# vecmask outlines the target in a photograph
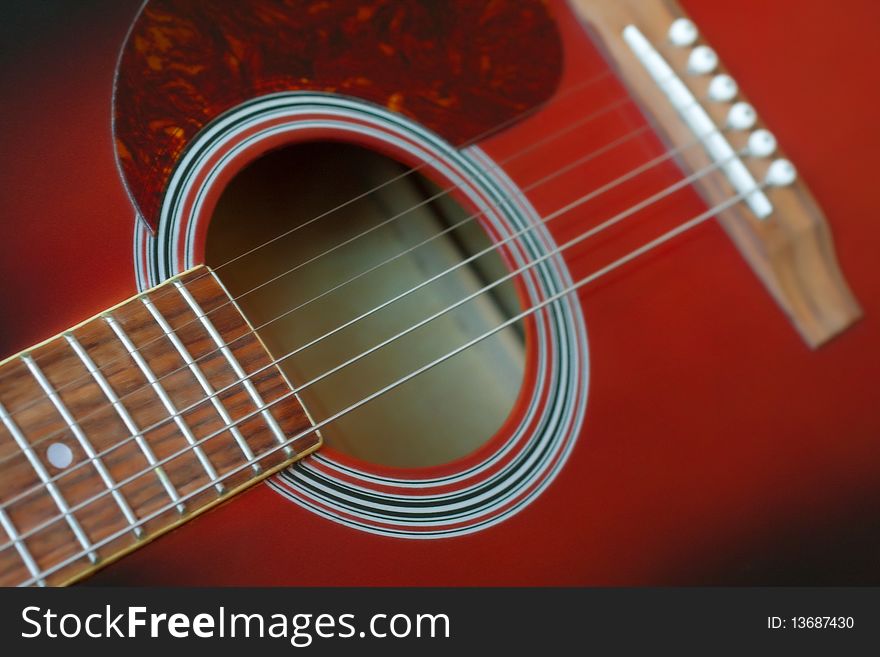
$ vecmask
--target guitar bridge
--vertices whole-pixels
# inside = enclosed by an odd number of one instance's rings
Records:
[[[693,185],[711,208],[737,194],[745,200],[717,214],[719,221],[751,267],[810,347],[818,347],[854,323],[862,313],[838,266],[828,223],[807,187],[733,79],[723,68],[714,49],[699,41],[698,30],[674,2],[664,0],[573,0],[574,7],[591,25],[624,82],[670,148],[675,149],[680,166],[688,174],[713,166],[724,173],[724,177],[701,176]],[[688,147],[701,142],[703,149]]]

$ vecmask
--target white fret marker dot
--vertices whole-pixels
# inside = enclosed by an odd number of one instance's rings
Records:
[[[67,445],[60,443],[53,443],[47,450],[47,457],[52,466],[59,469],[63,469],[69,466],[73,460],[73,452]]]

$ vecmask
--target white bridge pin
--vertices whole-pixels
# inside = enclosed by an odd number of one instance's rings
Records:
[[[698,31],[693,21],[686,18],[679,18],[673,22],[669,30],[668,35],[669,41],[674,45],[678,47],[687,47],[693,45],[696,41],[698,37]]]
[[[749,136],[748,143],[748,153],[754,157],[762,158],[771,156],[776,151],[777,145],[777,141],[774,135],[766,129],[758,129]]]
[[[712,73],[717,67],[719,63],[719,59],[715,51],[707,46],[703,45],[695,48],[691,53],[688,60],[688,72],[694,75],[700,75]]]
[[[734,104],[729,111],[727,119],[727,123],[730,128],[736,130],[748,130],[752,128],[757,121],[757,114],[754,108],[748,103],[740,101]]]
[[[795,167],[789,160],[780,158],[772,162],[766,174],[766,183],[772,186],[780,187],[792,184],[797,179],[797,172]]]
[[[719,74],[712,79],[708,88],[708,95],[709,99],[715,102],[728,102],[734,99],[738,92],[738,86],[734,79],[729,75],[725,74]]]

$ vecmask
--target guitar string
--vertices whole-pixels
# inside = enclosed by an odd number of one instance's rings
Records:
[[[227,342],[221,347],[211,349],[200,356],[158,377],[158,383],[180,372],[187,370],[226,348],[230,347],[279,320],[401,258],[486,213],[486,210],[474,213],[437,233],[415,244],[300,303],[272,318],[254,327],[242,335]],[[497,250],[537,226],[529,225],[457,263],[389,300],[326,334],[297,349],[296,354],[383,308],[413,293],[444,276],[493,251]],[[590,159],[594,158],[649,130],[646,126],[607,145],[598,151],[578,159],[526,186],[517,191],[528,192]],[[633,178],[638,174],[672,158],[676,153],[670,151],[590,193],[594,197]],[[60,428],[43,436],[30,445],[35,447],[50,441],[65,433],[66,428]],[[148,383],[118,397],[120,403],[149,387]],[[98,408],[78,418],[80,422],[85,421],[105,409]],[[163,334],[139,347],[140,351],[155,342],[168,338]],[[206,318],[230,302],[226,302],[217,308],[205,313]],[[174,330],[178,332],[193,321],[188,321]],[[103,365],[105,369],[119,358],[111,360]],[[20,413],[30,406],[25,405],[15,410]],[[13,456],[0,459],[0,466],[6,461]],[[88,376],[80,378],[91,382],[91,372]],[[509,197],[502,202],[510,202]],[[40,402],[31,402],[31,406]],[[696,140],[690,146],[696,145]]]
[[[405,216],[415,210],[461,188],[456,185],[452,185],[410,207],[313,257],[242,293],[238,296],[231,298],[209,312],[208,316],[261,288],[315,261]],[[630,97],[623,97],[567,125],[561,129],[545,136],[526,147],[495,163],[490,170],[497,170],[540,146],[545,145],[602,116],[633,102]],[[437,161],[433,158],[360,194],[261,244],[246,253],[253,253],[357,201],[367,197],[386,186],[418,171],[432,162]],[[88,372],[62,384],[55,392],[61,392],[91,379]],[[173,285],[166,288],[160,287],[153,292],[152,300],[156,301],[174,292]],[[126,355],[121,355],[102,364],[97,370],[103,371],[115,363],[126,359]],[[216,272],[247,254],[240,254],[234,258],[212,268]],[[17,408],[12,414],[14,416],[37,404],[38,400]],[[584,84],[584,88],[607,77],[607,73],[591,79]],[[142,349],[163,339],[162,334],[141,345]],[[189,281],[189,285],[211,274],[208,270]],[[185,365],[161,377],[169,376],[186,369]],[[574,90],[570,88],[551,102],[555,102]],[[201,320],[195,318],[184,323],[178,329]],[[128,394],[135,394],[139,390],[132,390]],[[479,212],[474,218],[483,214]]]
[[[296,387],[263,408],[241,418],[235,422],[156,462],[150,467],[119,482],[96,495],[72,507],[69,514],[84,507],[143,476],[146,476],[165,463],[189,452],[196,447],[261,413],[266,408],[295,394],[385,346],[503,282],[528,270],[543,261],[591,237],[599,232],[652,205],[708,175],[726,163],[722,160],[711,164],[651,196],[627,210],[596,226],[515,271],[509,272],[503,279],[499,279],[470,295],[369,349],[300,386]],[[23,536],[28,536],[65,517],[65,513],[28,530]],[[250,379],[264,369],[276,365],[290,354],[286,354],[245,377]],[[134,440],[133,436],[104,451],[104,455]],[[571,202],[556,212],[556,217],[572,209]],[[195,404],[204,403],[221,392],[218,391]],[[70,468],[59,475],[69,475],[75,468]],[[77,468],[90,461],[85,460],[74,466]],[[154,427],[173,419],[165,418],[161,423],[157,423]],[[270,452],[266,452],[257,459],[264,458]],[[10,499],[3,507],[14,502]],[[238,381],[229,387],[243,383]],[[730,159],[739,155],[735,154]]]
[[[192,410],[201,404],[207,402],[212,398],[241,384],[241,380],[236,379],[236,381],[220,389],[203,399],[201,399],[152,425],[141,430],[138,434],[128,437],[124,440],[95,455],[97,459],[107,455],[116,449],[144,435],[186,413]],[[695,179],[704,172],[713,170],[719,166],[723,165],[723,162],[711,165],[705,169],[692,175],[687,179],[678,182],[669,188],[656,194],[637,205],[642,206],[651,201],[657,200],[681,187],[690,180]],[[266,370],[296,353],[315,344],[329,334],[326,334],[302,346],[250,374],[247,378],[255,376],[261,372]],[[537,225],[543,225],[579,205],[581,201],[595,195],[595,191],[585,195],[576,201],[568,204],[550,215]],[[331,333],[337,332],[343,328],[386,306],[409,293],[409,290],[396,297],[351,320],[341,327],[337,327]],[[628,216],[634,213],[633,209],[623,213],[588,231],[590,237],[591,236]],[[85,460],[57,474],[46,483],[52,483],[65,476],[69,476],[73,472],[89,464],[91,460]],[[42,486],[38,484],[29,489],[22,491],[9,500],[0,505],[0,510],[24,497],[29,493],[41,490]],[[507,275],[505,280],[513,277],[544,260],[546,257],[538,261],[533,261],[527,266]],[[597,191],[607,191],[614,183],[608,185],[603,189]],[[586,238],[582,236],[574,239],[581,241]],[[444,274],[443,271],[441,274],[436,275],[435,279]],[[547,257],[555,254],[551,252]],[[496,287],[494,283],[491,287]],[[537,227],[534,224],[532,228]],[[462,302],[455,305],[461,305]],[[563,245],[566,247],[571,245]],[[560,249],[564,247],[556,247]]]
[[[486,209],[472,214],[437,233],[370,267],[365,270],[270,319],[225,345],[227,347],[306,306],[441,237],[487,213]],[[602,155],[648,131],[649,126],[643,126],[587,154],[582,156],[520,189],[520,193],[530,191],[584,163]],[[699,143],[699,139],[692,140],[645,163],[591,193],[593,198],[670,159]],[[519,236],[531,230],[534,226],[527,226],[501,241],[474,254],[441,273],[396,297],[394,301],[418,290],[437,279],[503,246]],[[44,443],[64,433],[67,429],[61,428],[46,435],[34,442],[33,447]],[[185,363],[157,378],[158,382],[190,368],[189,363]],[[59,387],[56,392],[60,392],[78,381],[91,381],[91,373],[89,372]],[[149,382],[119,397],[121,402],[149,387]],[[195,365],[221,350],[219,346],[193,360]],[[9,413],[12,417],[37,404],[39,400],[19,407]],[[140,350],[167,337],[163,334],[140,345]],[[240,295],[205,313],[206,317],[244,295]],[[113,363],[125,359],[127,354],[103,364],[98,371],[108,368]],[[100,412],[99,408],[78,419],[83,421]],[[198,317],[177,327],[177,331],[190,324],[201,321]],[[506,197],[492,209],[508,204],[513,198]],[[335,331],[349,326],[351,322]],[[380,309],[376,307],[370,314]]]
[[[275,446],[253,461],[259,461],[301,438],[314,432],[407,382],[513,324],[578,290],[584,286],[615,270],[701,224],[740,202],[756,190],[749,191],[735,195],[664,233],[546,299],[463,344],[452,351],[426,364],[365,397],[289,439],[285,444]],[[83,549],[24,581],[18,586],[28,586],[44,579],[83,558],[90,552],[97,550],[117,539],[128,535],[134,526],[139,527],[175,508],[176,503],[170,503],[140,519],[132,526],[128,526],[90,544],[89,549]],[[180,501],[186,501],[212,488],[216,482],[209,482],[182,497]],[[221,481],[251,466],[253,462],[246,462],[223,474]],[[271,403],[276,404],[292,393],[287,394]],[[756,189],[762,189],[768,184],[764,182],[758,185]],[[246,421],[244,417],[237,422]]]
[[[503,239],[476,253],[407,290],[301,346],[279,359],[279,362],[317,344],[323,340],[366,318],[448,274],[490,252],[498,250],[518,237],[540,226],[545,225],[564,212],[557,211],[551,216],[545,217],[536,224],[531,224],[509,235]],[[581,197],[564,208],[566,211],[584,203],[640,175],[644,172],[702,142],[700,138],[694,139],[647,162]],[[369,272],[368,270],[348,280],[291,309],[285,311],[224,345],[230,346],[289,314]],[[178,416],[188,412],[204,402],[210,400],[210,396],[179,410],[176,415],[167,418],[144,429],[136,436],[129,436],[128,439],[134,439],[147,433]],[[33,448],[65,433],[67,429],[62,427],[32,443]],[[50,478],[50,483],[87,464],[89,461],[84,461]],[[534,183],[533,188],[560,173],[569,170],[576,161]],[[370,269],[375,269],[421,246],[418,244]],[[242,383],[237,379],[235,382],[214,392],[212,396],[218,395]],[[189,363],[159,378],[159,380],[189,368]],[[100,408],[79,418],[80,423],[104,409]],[[196,363],[220,350],[215,348],[192,362]],[[147,387],[143,386],[120,397],[121,401]],[[122,442],[95,456],[99,458],[125,442]],[[19,495],[0,505],[0,509],[18,499]],[[252,374],[254,375],[269,368],[271,364]],[[16,457],[14,455],[0,461],[0,466],[6,460]],[[641,128],[635,132],[639,133],[648,128]],[[37,486],[30,490],[38,490]]]
[[[511,117],[485,130],[456,147],[460,150],[476,144],[486,138],[514,125],[540,109],[547,109],[573,93],[581,91],[607,78],[614,79],[613,71],[609,68],[589,78],[577,82],[533,108],[527,108]],[[304,224],[295,227],[212,268],[217,271],[251,254],[277,240],[287,236],[299,230],[307,225],[339,210],[397,181],[420,171],[430,164],[438,162],[439,158],[435,157],[423,161],[408,170],[397,175],[327,211],[322,212]],[[554,28],[552,24],[548,24],[540,29],[536,32]]]
[[[345,240],[275,276],[236,296],[231,300],[236,301],[292,273],[381,228],[419,208],[431,203],[455,190],[459,190],[461,186],[453,185],[421,201],[407,209],[397,213],[383,220],[351,238]],[[553,140],[562,137],[573,129],[622,107],[632,102],[630,98],[621,98],[610,105],[573,123],[565,129],[552,136]],[[519,151],[509,158],[500,160],[491,167],[488,171],[499,170],[502,165],[508,164],[510,160],[525,154],[546,143],[541,140],[534,142],[524,149]],[[646,131],[648,127],[644,126],[624,136],[631,138]],[[583,157],[589,157],[604,150],[605,146]],[[220,270],[216,267],[215,272]]]

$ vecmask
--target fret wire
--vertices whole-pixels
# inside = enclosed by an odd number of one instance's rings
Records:
[[[255,456],[253,452],[229,414],[210,383],[192,355],[176,334],[165,318],[148,297],[144,296],[141,300],[191,371],[205,393],[211,401],[215,409],[225,425],[231,426],[230,432],[247,461],[254,461]],[[254,463],[254,472],[259,473],[261,469],[260,463]]]
[[[217,492],[221,495],[225,490],[225,486],[219,478],[213,466],[172,401],[145,359],[136,347],[117,320],[107,314],[104,318],[144,375],[152,388],[175,423],[199,461],[207,475],[212,481]]]
[[[701,139],[705,138],[706,134],[681,146],[671,149],[662,155],[647,162],[635,170],[631,171],[608,184],[586,195],[577,201],[577,203],[581,203],[592,198],[597,195],[602,193],[632,178],[634,175],[642,173],[648,169],[657,165],[701,143]],[[300,351],[313,345],[314,343],[329,337],[333,334],[354,322],[364,318],[366,315],[362,315],[351,322],[347,322],[344,326],[338,327],[329,333],[324,335],[313,341],[302,346],[293,352],[288,354],[277,361],[269,364],[271,365],[275,365],[286,358],[291,356]],[[209,270],[209,271],[194,278],[190,283],[197,281],[207,276],[211,276],[222,285],[216,275],[216,272]],[[221,308],[232,303],[239,312],[241,312],[241,310],[235,302],[235,298],[234,298],[218,307]],[[608,144],[597,152],[604,151],[610,146],[622,143],[622,140],[616,140],[610,144]],[[424,285],[422,284],[403,293],[404,296],[413,292],[420,288]],[[202,400],[184,409],[184,412],[193,408],[205,400]],[[443,273],[447,273],[459,266],[466,264],[466,262],[462,262]],[[643,129],[639,129],[629,134],[628,137],[635,135],[643,131]],[[502,240],[502,243],[517,236],[517,234],[513,234]],[[401,296],[399,296],[381,305],[383,307],[389,303],[397,300]],[[266,324],[279,320],[282,316],[278,316],[273,319],[269,320]],[[248,334],[255,334],[257,329],[262,328],[261,326],[251,330]],[[230,388],[232,386],[228,386],[219,390],[218,393],[221,393]],[[234,340],[231,342],[235,342],[249,335],[245,334]],[[253,374],[265,371],[266,367],[262,367]],[[381,308],[374,308],[366,314],[371,314]],[[163,288],[156,288],[155,293],[160,293]],[[567,170],[574,163],[570,163],[563,169]],[[472,215],[468,218],[476,218],[480,213]],[[179,370],[176,370],[163,376],[169,376]],[[703,170],[704,173],[710,168],[714,168],[717,164]],[[501,243],[494,245],[496,249]],[[211,313],[215,312],[219,308],[215,308]],[[150,344],[154,340],[150,340],[147,344]],[[290,452],[285,451],[286,454],[290,455]],[[165,283],[170,283],[174,281],[168,281]],[[317,297],[311,300],[315,301],[317,299]],[[236,385],[239,383],[237,382],[231,385]],[[546,176],[542,181],[547,179]],[[477,256],[481,254],[474,254]],[[293,310],[299,309],[298,308],[292,309]],[[198,320],[192,320],[193,322]],[[283,315],[288,313],[283,313]],[[178,369],[183,369],[182,367]]]
[[[650,197],[645,199],[635,208],[631,208],[617,215],[597,226],[591,229],[584,234],[570,241],[565,245],[554,249],[554,253],[558,253],[578,242],[615,223],[632,214],[632,212],[640,207],[644,207],[648,204],[654,202],[671,194],[681,187],[682,183],[686,183],[707,175],[718,167],[719,163],[714,163],[698,171],[679,182]],[[553,213],[553,217],[559,216],[560,213],[569,211],[574,205],[592,197],[597,193],[601,193],[602,190],[606,190],[614,186],[618,182],[630,176],[634,172],[631,172],[619,178],[614,182],[610,183],[602,188],[589,193],[577,200],[569,204]],[[663,158],[656,158],[638,168],[638,170],[646,170],[646,168],[657,164],[666,159],[673,154],[682,152],[685,148],[689,148],[700,142],[697,140],[691,143],[668,152]],[[309,346],[306,345],[258,369],[254,374],[261,372],[272,366],[278,367],[278,363],[302,348]],[[543,257],[537,261],[530,263],[524,267],[508,274],[505,278],[518,274],[524,269],[532,267],[539,261],[547,258],[553,254],[547,253]],[[298,392],[317,380],[314,379],[310,382],[297,388],[292,391],[293,395],[298,396]],[[440,312],[442,313],[447,312],[461,304],[458,302]],[[229,388],[240,383],[238,381],[218,391],[220,393]],[[161,425],[171,418],[168,418],[155,424],[153,428]],[[188,410],[205,401],[201,399],[198,403],[184,410]],[[290,395],[285,395],[271,403],[273,404]],[[289,454],[288,449],[289,445],[284,445],[285,453]],[[496,281],[482,291],[490,288],[500,281]],[[194,309],[198,314],[202,314],[196,305]],[[256,416],[252,412],[245,419]],[[258,409],[257,415],[266,411]],[[430,321],[430,318],[419,323],[421,325],[426,321]],[[331,373],[327,372],[318,379]],[[180,283],[173,280],[169,283]],[[396,336],[401,337],[405,332]],[[215,274],[213,279],[217,279]],[[411,331],[412,327],[406,331]],[[363,357],[363,354],[357,358]],[[183,452],[179,450],[178,454]],[[546,223],[546,218],[543,223]],[[179,291],[182,288],[178,287]]]
[[[629,98],[623,97],[593,113],[577,120],[567,125],[561,130],[537,140],[531,144],[529,148],[495,164],[499,166],[532,149],[567,134],[573,130],[631,102]],[[311,221],[316,221],[394,182],[400,178],[414,173],[423,168],[426,163],[422,164],[383,182],[340,205],[315,217]],[[606,71],[585,80],[581,80],[573,86],[564,90],[555,100],[556,103],[562,98],[592,85],[610,77],[611,73]],[[234,261],[249,254],[241,254],[230,260],[215,266],[213,271],[205,271],[188,282],[193,283],[213,274]],[[286,237],[288,233],[277,236],[257,247],[251,251],[268,246],[273,241]],[[159,287],[154,291],[159,295],[169,294],[169,288]],[[467,143],[476,143],[482,137],[496,131],[493,129]],[[673,149],[669,152],[670,156],[680,151],[680,149]],[[635,135],[645,130],[643,128],[629,134]],[[452,192],[456,186],[446,188],[446,192]],[[474,219],[483,213],[478,213],[469,217]],[[229,305],[233,299],[229,302],[226,302],[219,307]],[[71,381],[66,386],[73,385],[77,381]],[[306,226],[302,224],[297,230]]]
[[[267,405],[234,354],[211,321],[188,289],[179,281],[174,281],[173,284],[204,326],[213,340],[232,368],[237,378],[241,381],[257,408],[262,409],[260,414],[269,427],[279,445],[284,445],[285,456],[293,457],[293,451],[286,443],[286,436],[269,410]],[[219,278],[213,277],[219,284]]]
[[[23,356],[22,360],[61,416],[71,430],[81,447],[93,464],[104,484],[112,493],[113,498],[136,537],[140,538],[143,533],[143,528],[135,524],[137,519],[134,513],[120,490],[116,488],[114,479],[97,453],[88,438],[41,369],[30,356]]]
[[[720,163],[714,163],[694,173],[684,179],[645,199],[638,204],[594,227],[585,233],[571,240],[566,244],[556,248],[553,253],[549,253],[521,268],[515,271],[510,273],[502,279],[494,282],[481,290],[484,292],[514,275],[520,274],[522,270],[530,268],[555,253],[561,252],[579,242],[631,215],[635,211],[668,196],[681,188],[683,184],[688,183],[705,176],[716,169]],[[596,192],[590,192],[579,199],[574,201],[559,209],[552,214],[553,218],[572,209],[575,205],[580,203],[587,199],[591,198]],[[308,383],[295,389],[272,402],[272,405],[292,395],[297,396],[299,391],[333,372],[326,372]],[[662,158],[658,158],[638,168],[643,170],[664,160],[672,154],[676,152],[681,152],[684,148],[688,148],[700,142],[698,140],[689,144],[685,147],[676,149],[670,151]],[[254,374],[261,372],[272,366],[278,367],[278,363],[291,355],[297,351],[296,350],[258,369]],[[454,304],[441,311],[440,314],[448,312],[469,299],[465,299]],[[390,340],[401,337],[418,326],[414,326],[407,329]],[[242,419],[244,420],[264,412],[266,412],[259,409],[257,413],[252,413]],[[192,408],[207,400],[203,399],[185,410]],[[619,181],[631,175],[634,172],[630,172],[617,180]],[[431,317],[419,323],[419,326],[428,321],[430,321],[435,317]],[[289,454],[288,449],[289,445],[281,444],[285,449],[285,453]],[[169,418],[165,419],[154,426],[164,424]],[[616,183],[611,183],[603,188],[607,189],[611,187]],[[382,345],[378,345],[369,350],[370,353]],[[356,357],[358,359],[368,354],[366,352]],[[220,393],[232,386],[229,386],[217,392]],[[182,449],[175,454],[184,453]],[[171,283],[180,283],[172,280]],[[544,219],[545,224],[549,219]],[[236,385],[240,382],[237,382],[231,385]],[[203,439],[200,443],[208,439]],[[214,277],[216,281],[216,275]]]
[[[178,492],[162,466],[157,465],[158,460],[139,428],[106,379],[80,342],[70,332],[63,335],[71,347],[86,367],[122,420],[165,490],[169,498],[175,503],[177,511],[181,514],[185,512],[185,506],[182,502]]]
[[[97,563],[98,557],[84,531],[77,520],[71,512],[70,508],[60,490],[51,479],[50,475],[3,404],[0,402],[0,419],[13,437],[19,448],[26,456],[28,460],[52,498],[88,558],[93,563]]]
[[[743,200],[743,193],[730,197],[726,200],[655,238],[563,289],[535,304],[449,352],[411,372],[291,437],[286,442],[292,443],[303,437],[320,429],[392,390],[510,326],[577,291],[588,284],[651,251],[690,230],[704,223]],[[272,402],[273,405],[296,395],[296,390],[291,390]],[[186,495],[190,498],[209,488],[210,484],[204,484]],[[242,464],[227,472],[224,477],[232,476],[249,464]],[[69,559],[46,571],[50,573],[73,561]],[[143,523],[161,514],[161,509],[139,521]],[[205,442],[220,434],[222,429],[203,438],[199,442]],[[282,446],[277,446],[267,451],[266,456],[279,450]],[[242,422],[256,415],[252,413],[238,420]],[[112,535],[101,540],[102,545],[113,539]],[[19,584],[25,587],[35,580],[31,579]],[[168,460],[176,456],[172,453],[163,460]],[[762,189],[771,183],[765,182],[760,185]]]
[[[636,259],[689,230],[706,222],[715,216],[743,200],[744,194],[738,194],[679,225],[637,248],[620,258],[571,284],[566,288],[550,296],[436,359],[422,366],[308,428],[289,438],[289,442],[293,442],[304,436],[314,432],[396,388],[491,336],[532,314],[562,299],[601,277]],[[295,394],[293,390],[273,402],[275,404]],[[206,489],[208,485],[204,485],[187,495],[192,496]],[[224,476],[231,476],[242,469],[243,465],[232,470]],[[216,433],[201,439],[207,442]],[[277,451],[281,446],[270,449],[270,453]],[[21,585],[27,585],[33,582],[28,580]]]
[[[3,509],[0,509],[0,524],[14,545],[22,561],[29,572],[39,586],[46,586],[46,582],[42,577],[42,573],[33,557],[24,542],[20,537],[11,519]]]

